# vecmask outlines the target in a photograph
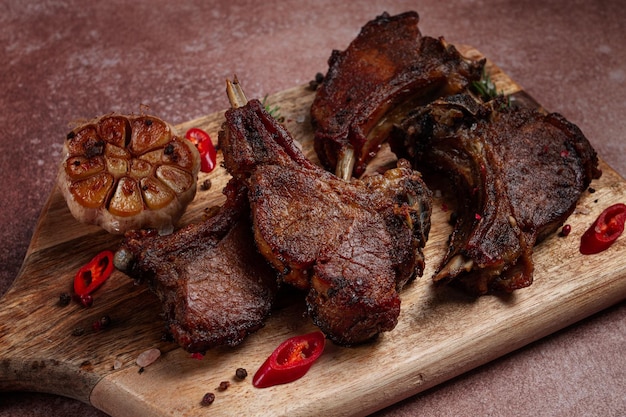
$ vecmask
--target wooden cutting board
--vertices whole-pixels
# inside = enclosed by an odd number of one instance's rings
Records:
[[[450,289],[434,290],[430,279],[444,252],[450,228],[443,198],[435,198],[430,238],[425,249],[427,264],[425,275],[402,291],[402,310],[397,328],[370,344],[353,348],[341,348],[329,343],[324,354],[304,378],[290,384],[257,390],[251,385],[252,374],[279,343],[290,336],[314,330],[300,302],[281,307],[268,320],[266,326],[235,348],[216,348],[200,361],[173,344],[164,340],[160,305],[153,294],[118,271],[96,292],[94,306],[86,309],[73,302],[67,307],[58,306],[59,293],[70,291],[75,271],[100,250],[117,248],[120,238],[75,222],[58,190],[53,192],[45,205],[17,279],[0,302],[0,390],[34,390],[68,396],[90,404],[115,417],[138,416],[256,415],[287,416],[322,415],[344,416],[370,413],[449,379],[547,335],[626,298],[626,236],[600,255],[584,256],[578,253],[580,235],[605,207],[617,202],[626,202],[626,181],[602,161],[603,178],[592,183],[595,193],[584,193],[574,214],[566,221],[573,229],[569,237],[552,236],[535,248],[535,281],[532,286],[505,297],[487,296],[476,299]],[[268,104],[279,107],[285,123],[310,158],[315,160],[308,110],[315,94],[304,85],[268,97]],[[200,190],[181,223],[201,221],[205,208],[222,203],[221,190],[229,176],[220,168],[209,174],[201,174],[199,182],[210,181],[210,190]],[[216,142],[223,112],[179,125],[181,133],[193,125],[207,130]],[[522,89],[489,61],[488,69],[499,90],[509,94],[522,94]],[[141,371],[134,361],[141,352],[156,347],[162,351],[162,357]],[[90,324],[106,314],[112,318],[112,325],[104,331],[94,332]],[[374,167],[386,164],[392,157],[387,149],[373,162]],[[199,403],[206,392],[215,392],[215,402],[207,407]],[[243,381],[234,381],[235,369],[242,367],[251,375]],[[471,47],[461,48],[466,55],[477,57],[481,54]],[[225,392],[217,389],[221,381],[232,382]]]

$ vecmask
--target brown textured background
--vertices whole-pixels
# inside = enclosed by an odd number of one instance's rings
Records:
[[[223,81],[236,72],[250,97],[259,97],[309,82],[317,72],[324,72],[331,49],[344,49],[365,23],[384,11],[394,14],[412,9],[420,12],[422,33],[473,46],[484,53],[549,110],[558,111],[580,127],[605,161],[626,177],[626,7],[621,0],[591,1],[576,0],[358,1],[218,1],[112,0],[96,2],[66,1],[4,0],[0,5],[0,173],[0,215],[2,231],[0,242],[0,295],[6,291],[18,273],[40,212],[53,187],[63,139],[72,121],[113,111],[138,112],[141,105],[149,105],[150,112],[176,124],[227,108]],[[566,329],[428,391],[382,411],[377,416],[626,416],[626,301]],[[75,400],[37,393],[0,393],[0,415],[14,417],[80,415],[84,417],[104,417],[103,413]]]

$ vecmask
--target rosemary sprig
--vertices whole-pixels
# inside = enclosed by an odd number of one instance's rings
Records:
[[[505,99],[503,102],[501,99],[501,102],[505,108],[511,107],[511,97],[506,95],[506,98],[503,90],[498,91],[495,84],[488,73],[487,73],[484,68],[480,80],[472,82],[471,88],[475,94],[477,94],[479,99],[486,103],[500,97]]]
[[[480,99],[486,102],[496,98],[500,95],[503,95],[503,92],[498,93],[495,83],[492,80],[489,74],[483,69],[483,72],[479,81],[474,81],[471,86],[474,91],[478,95]]]
[[[262,104],[267,112],[273,117],[280,123],[284,122],[284,118],[280,113],[280,106],[277,105],[271,106],[267,103],[267,94],[263,99]]]

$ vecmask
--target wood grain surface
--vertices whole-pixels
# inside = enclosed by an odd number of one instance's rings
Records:
[[[425,251],[427,266],[424,276],[402,291],[402,310],[397,328],[370,344],[352,348],[341,348],[329,343],[324,354],[304,378],[290,384],[257,390],[251,385],[252,374],[278,344],[287,337],[314,330],[301,302],[288,303],[275,311],[263,328],[237,347],[211,349],[201,361],[164,339],[159,300],[144,286],[136,286],[130,278],[117,271],[94,296],[94,305],[87,309],[74,302],[62,308],[58,303],[60,293],[70,291],[75,271],[103,248],[115,250],[120,240],[96,227],[79,224],[71,215],[60,193],[55,189],[46,203],[18,277],[0,302],[0,391],[30,390],[64,395],[89,403],[114,417],[147,416],[248,415],[297,416],[330,414],[334,416],[365,415],[435,385],[525,345],[626,298],[626,239],[622,238],[606,252],[588,257],[578,253],[580,235],[605,207],[626,200],[626,181],[602,161],[603,178],[592,183],[595,193],[585,192],[567,223],[573,227],[569,237],[551,236],[535,248],[535,284],[511,295],[473,298],[451,289],[434,290],[430,279],[445,250],[450,229],[445,198],[435,198],[431,233]],[[268,104],[279,107],[287,129],[300,141],[307,156],[317,161],[313,151],[309,112],[314,93],[304,85],[268,97]],[[200,189],[180,224],[201,221],[207,208],[223,203],[222,189],[229,176],[220,167],[210,174],[200,174],[199,183],[210,182],[210,190]],[[216,143],[223,112],[179,125],[181,133],[193,126],[207,130]],[[509,95],[523,90],[490,61],[487,67],[498,89]],[[155,363],[141,370],[134,361],[141,352],[156,346],[163,354]],[[110,316],[113,324],[104,331],[93,331],[90,324],[105,314]],[[386,148],[373,162],[373,168],[387,164],[394,158]],[[215,392],[216,400],[210,407],[199,404],[206,392]],[[241,382],[234,379],[236,368],[246,368],[250,376]],[[464,54],[479,57],[479,51],[463,46]],[[226,391],[216,389],[223,380],[232,383]]]

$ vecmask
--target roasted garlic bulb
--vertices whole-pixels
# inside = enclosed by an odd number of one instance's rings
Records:
[[[158,229],[162,234],[170,233],[188,205],[194,199],[200,162],[199,154],[194,144],[176,135],[174,127],[157,117],[144,115],[132,116],[109,114],[74,128],[67,136],[64,146],[64,156],[59,172],[57,183],[73,216],[81,222],[98,225],[110,233],[121,234],[131,229],[148,228]]]

